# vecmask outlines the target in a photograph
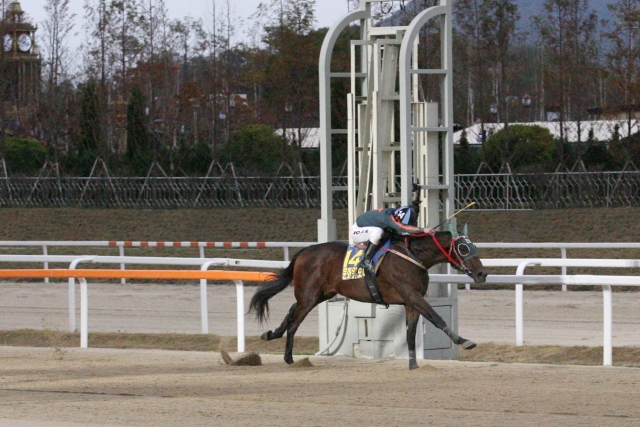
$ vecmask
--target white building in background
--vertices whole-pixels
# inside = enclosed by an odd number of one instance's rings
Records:
[[[320,139],[319,128],[286,128],[286,136],[291,145],[299,146],[303,149],[318,149],[320,145]],[[276,129],[276,134],[280,136],[283,134],[283,129]],[[301,141],[301,144],[298,142]]]
[[[589,139],[590,132],[593,131],[593,139],[599,141],[610,141],[617,130],[620,139],[636,133],[640,130],[640,120],[631,120],[631,133],[629,134],[628,121],[624,120],[599,120],[597,121],[586,121],[578,122],[572,121],[560,123],[561,122],[540,122],[510,123],[509,126],[519,125],[530,126],[539,126],[548,129],[554,138],[560,138],[561,130],[561,125],[564,126],[563,132],[565,140],[570,143],[578,142],[578,129],[580,129],[580,141],[585,142]],[[482,139],[481,132],[482,128],[481,124],[474,124],[474,125],[454,133],[454,144],[459,144],[463,133],[466,132],[466,137],[470,145],[478,145],[482,143]],[[487,139],[504,127],[504,123],[484,123],[484,128]]]

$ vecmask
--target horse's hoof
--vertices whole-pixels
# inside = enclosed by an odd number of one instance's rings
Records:
[[[285,361],[288,365],[292,365],[294,362],[293,358],[286,358],[285,356]]]
[[[419,367],[416,361],[414,360],[410,360],[409,365],[409,369],[412,370],[419,368]]]
[[[261,340],[268,341],[270,340],[270,336],[272,332],[271,331],[267,331],[261,335]]]
[[[469,350],[472,349],[476,347],[476,343],[473,342],[469,340],[467,340],[463,343],[463,347],[465,350]]]

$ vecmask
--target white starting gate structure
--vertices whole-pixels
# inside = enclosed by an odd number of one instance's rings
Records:
[[[349,220],[352,224],[359,214],[370,209],[412,204],[415,191],[419,197],[419,226],[435,225],[454,212],[453,172],[452,45],[452,21],[451,0],[439,0],[439,4],[421,11],[407,27],[374,26],[371,6],[381,0],[363,0],[359,10],[349,14],[333,26],[326,35],[320,55],[320,130],[322,211],[318,226],[318,241],[322,242],[336,240],[336,224],[333,214],[333,192],[346,190],[333,185],[332,148],[338,138],[347,138],[348,156],[348,176]],[[409,358],[406,343],[405,311],[403,307],[366,304],[337,298],[320,306],[320,347],[330,354],[340,353],[358,357],[388,357]],[[421,318],[417,336],[418,358],[452,358],[457,356],[457,348],[446,335]],[[457,285],[432,284],[427,294],[428,301],[453,330],[457,330]],[[348,121],[346,130],[332,127],[332,84],[336,79],[350,79],[350,91],[347,96]],[[336,41],[353,24],[359,24],[360,38],[350,40],[350,71],[333,71],[331,65]],[[432,269],[432,273],[445,273],[449,267],[441,265]],[[335,333],[344,318],[344,323],[339,335]]]

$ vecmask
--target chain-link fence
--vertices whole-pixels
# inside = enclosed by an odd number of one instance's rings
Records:
[[[315,208],[320,206],[319,177],[231,178],[66,178],[49,177],[45,178],[0,178],[0,207],[80,207],[103,208],[199,208],[248,206],[261,207]],[[346,191],[344,194],[337,193],[334,202],[337,207],[345,207],[347,203]],[[334,180],[334,186],[344,186],[347,178],[338,178]]]
[[[479,209],[509,210],[514,209],[545,209],[640,206],[640,172],[632,171],[628,172],[582,172],[570,173],[466,175],[457,175],[455,180],[456,204],[462,207],[475,200]]]
[[[259,178],[255,177],[221,178],[48,178],[0,178],[0,207],[66,207],[111,208],[170,208],[263,207],[318,208],[320,204],[320,177],[291,177]],[[640,172],[603,172],[579,173],[455,175],[456,206],[464,206],[475,200],[477,209],[550,209],[584,207],[619,207],[640,205]],[[333,193],[334,207],[343,208],[347,206],[347,191],[338,191]],[[333,183],[334,187],[346,187],[346,177],[336,177]]]

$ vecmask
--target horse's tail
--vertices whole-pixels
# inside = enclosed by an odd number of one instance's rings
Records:
[[[267,279],[259,286],[252,298],[249,307],[249,313],[255,313],[255,316],[261,325],[269,316],[269,310],[268,301],[273,297],[283,290],[292,282],[295,263],[297,258],[303,251],[299,251],[292,259],[287,267],[275,275],[274,273],[275,279]]]

